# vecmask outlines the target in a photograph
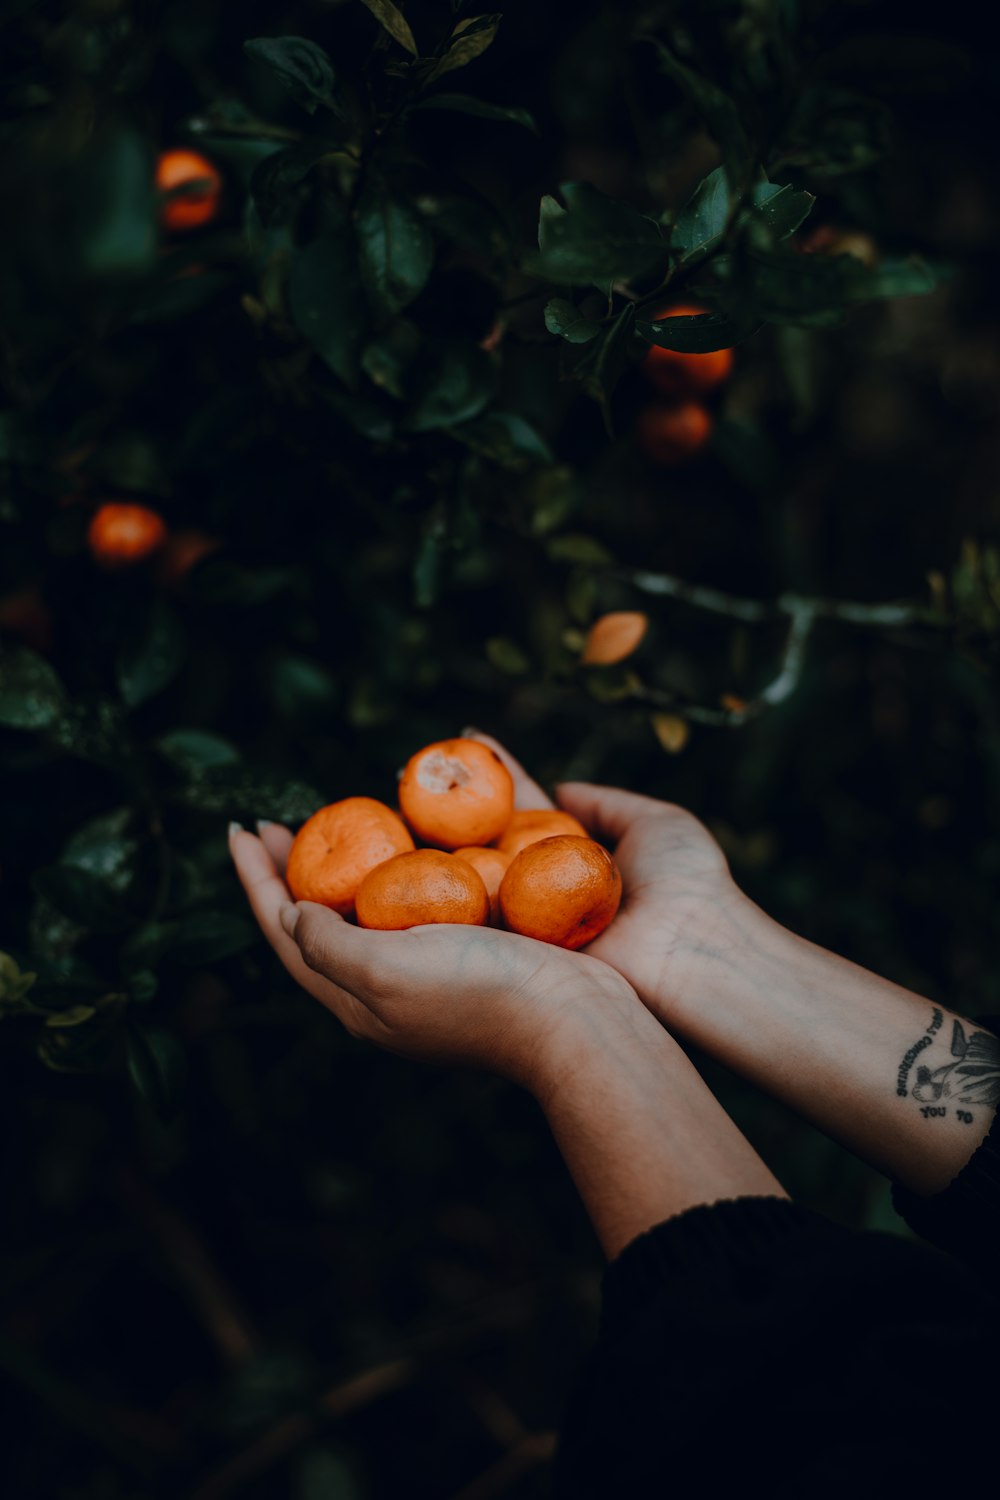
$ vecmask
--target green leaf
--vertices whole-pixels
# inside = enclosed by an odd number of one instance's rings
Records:
[[[336,389],[325,389],[321,393],[324,400],[358,433],[373,442],[389,442],[395,434],[395,423],[392,416],[379,404],[361,395]]]
[[[62,1011],[55,1012],[47,1017],[45,1025],[50,1028],[71,1028],[81,1024],[93,1018],[97,1013],[93,1006],[81,1003]]]
[[[179,620],[162,600],[154,599],[132,633],[125,637],[119,649],[116,662],[116,676],[122,699],[129,708],[138,707],[162,691],[180,670],[186,656],[186,639]]]
[[[635,332],[648,343],[682,352],[703,353],[730,347],[751,334],[759,324],[759,320],[753,325],[735,319],[724,313],[675,316],[659,321],[636,319]]]
[[[448,543],[447,527],[443,511],[437,507],[427,519],[413,565],[414,601],[419,608],[429,608],[437,602],[445,578]]]
[[[725,167],[718,167],[701,181],[691,197],[677,215],[671,231],[670,244],[671,251],[678,255],[682,265],[708,255],[720,242],[729,220],[731,199]]]
[[[867,170],[886,155],[892,140],[890,111],[883,102],[830,82],[815,82],[803,89],[771,159],[775,170],[792,167],[819,182]]]
[[[230,741],[213,733],[197,729],[178,728],[168,732],[155,741],[155,748],[182,773],[197,773],[214,767],[234,764],[240,761],[240,752]]]
[[[500,14],[494,13],[460,20],[455,26],[446,51],[431,70],[426,81],[430,82],[445,73],[465,67],[487,50],[494,40],[502,18]]]
[[[433,266],[433,239],[424,220],[408,201],[394,193],[380,176],[370,173],[357,205],[355,219],[360,257],[361,274],[376,316],[392,317],[415,299],[425,286]]]
[[[408,22],[392,0],[362,0],[362,2],[391,37],[415,58],[419,56],[419,50]]]
[[[552,298],[546,305],[544,312],[545,325],[548,331],[561,337],[572,344],[580,344],[588,342],[601,332],[602,325],[583,316],[570,300],[559,298]]]
[[[553,561],[572,564],[578,566],[603,568],[613,565],[615,559],[605,546],[594,538],[584,534],[567,533],[559,536],[551,537],[546,544],[546,552]]]
[[[135,862],[139,849],[139,841],[135,832],[135,820],[131,807],[120,807],[90,820],[76,830],[62,849],[59,863],[82,869],[106,882],[113,891],[123,895],[131,886],[135,875]]]
[[[497,380],[496,366],[488,354],[476,345],[465,341],[456,340],[437,345],[421,362],[415,384],[420,393],[411,407],[404,425],[410,432],[422,432],[452,426],[477,416],[494,396]]]
[[[166,1119],[175,1114],[181,1099],[186,1073],[186,1060],[177,1037],[160,1027],[143,1024],[131,1024],[128,1030],[126,1048],[127,1070],[134,1087],[156,1115]]]
[[[416,325],[403,318],[391,324],[366,346],[361,358],[362,368],[375,385],[397,400],[407,400],[410,382],[409,378],[421,345],[421,335]]]
[[[748,259],[749,294],[761,315],[772,322],[804,326],[826,326],[840,320],[850,305],[884,298],[928,294],[937,283],[932,269],[919,258],[886,261],[875,267],[866,267],[852,255],[826,256],[777,249],[773,251],[755,251]]]
[[[323,142],[308,142],[273,152],[258,163],[250,177],[249,190],[261,222],[266,227],[271,227],[289,217],[289,209],[300,199],[299,186],[329,149]]]
[[[335,109],[335,76],[332,64],[326,52],[314,42],[301,37],[287,36],[276,38],[259,38],[247,40],[244,44],[244,51],[251,57],[269,67],[276,75],[282,86],[301,107],[313,115],[319,106]]]
[[[6,1009],[10,1012],[19,1009],[31,1007],[21,1004],[38,977],[34,972],[23,972],[10,954],[0,951],[0,1010]]]
[[[58,721],[67,705],[66,693],[55,671],[44,657],[28,648],[0,646],[0,724],[10,727],[29,730],[45,729]]]
[[[753,194],[753,211],[756,217],[766,225],[778,240],[787,238],[799,228],[809,214],[816,200],[814,195],[787,185],[764,183],[758,185]]]
[[[79,201],[86,206],[79,253],[81,265],[90,275],[108,278],[138,274],[152,264],[157,248],[155,201],[152,165],[147,144],[132,131],[120,131],[102,140],[99,146],[85,157],[80,169],[81,183]]]
[[[501,106],[469,95],[458,93],[441,93],[423,97],[411,108],[422,111],[431,110],[452,111],[488,120],[513,123],[538,134],[537,124],[529,111],[520,107]]]
[[[282,717],[295,722],[329,722],[331,712],[337,698],[337,684],[330,672],[319,662],[295,653],[283,651],[274,656],[268,664],[267,679],[268,694],[275,711]]]
[[[487,640],[485,644],[486,654],[491,664],[504,674],[514,676],[523,676],[531,670],[530,660],[516,643],[505,637],[494,637]]]
[[[666,256],[667,242],[663,228],[628,204],[609,198],[588,183],[565,183],[560,186],[565,208],[549,195],[541,200],[539,226],[539,253],[527,257],[528,267],[535,274],[556,282],[579,284],[593,283],[605,288],[609,281],[642,275]]]
[[[171,959],[182,964],[196,966],[215,962],[245,950],[258,940],[259,932],[255,924],[247,917],[223,911],[201,911],[182,918],[174,929],[167,951]]]
[[[56,864],[35,871],[30,880],[35,893],[59,912],[87,930],[94,932],[114,932],[126,929],[131,921],[131,913],[121,894],[116,891],[109,882],[79,867]]]
[[[735,101],[711,80],[683,63],[662,43],[657,41],[655,45],[662,70],[676,83],[700,115],[709,133],[718,144],[722,152],[726,173],[731,184],[740,184],[748,180],[753,164],[750,147]]]
[[[453,436],[473,451],[508,469],[522,471],[541,463],[550,463],[554,460],[551,449],[534,427],[518,414],[494,409],[471,421],[451,428]]]
[[[368,328],[368,316],[358,269],[357,250],[353,229],[344,209],[338,204],[333,211],[337,217],[324,234],[294,254],[290,267],[287,285],[288,306],[293,321],[300,334],[333,372],[352,390],[357,384],[360,349]]]

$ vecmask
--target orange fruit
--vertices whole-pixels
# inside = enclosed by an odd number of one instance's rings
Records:
[[[606,665],[621,662],[636,650],[648,630],[649,620],[647,615],[641,612],[619,611],[603,615],[592,625],[587,633],[581,657],[583,664]]]
[[[309,900],[329,907],[345,916],[353,913],[356,894],[364,878],[378,865],[414,847],[410,834],[398,813],[375,799],[359,796],[344,799],[320,809],[303,824],[296,836],[288,857],[286,879],[294,900]]]
[[[143,561],[161,548],[167,537],[166,524],[157,512],[142,504],[126,502],[108,502],[99,507],[90,522],[87,534],[88,545],[95,562],[109,570],[125,568]]]
[[[431,849],[422,849],[396,855],[368,873],[357,890],[356,909],[358,922],[361,927],[383,930],[397,930],[430,923],[454,923],[468,925],[485,925],[490,911],[490,900],[482,877],[471,865],[449,853]]]
[[[505,831],[513,812],[514,790],[511,775],[493,750],[473,739],[457,738],[433,743],[411,757],[402,774],[399,786],[400,808],[412,830],[423,841],[450,850],[465,846],[480,846],[493,842]]]
[[[190,571],[204,558],[220,548],[220,541],[198,530],[190,529],[172,533],[165,544],[160,566],[161,577],[166,584],[173,586],[180,585]]]
[[[683,352],[651,345],[642,362],[641,368],[649,381],[660,390],[670,395],[703,395],[714,389],[728,378],[732,369],[734,357],[732,348],[700,353]],[[701,306],[685,305],[668,309],[657,315],[655,321],[660,322],[669,321],[670,316],[692,316],[705,313],[709,310]]]
[[[173,232],[182,232],[202,227],[212,221],[218,213],[222,188],[222,178],[217,168],[201,153],[190,149],[178,148],[161,153],[156,163],[155,184],[160,194],[172,194],[161,203],[160,219],[164,229]]]
[[[664,466],[672,466],[690,459],[706,445],[711,434],[712,418],[706,408],[696,401],[687,401],[676,405],[651,405],[640,412],[636,426],[636,434],[640,447],[653,463]]]
[[[524,848],[543,839],[558,835],[574,835],[589,837],[585,828],[574,816],[557,809],[523,809],[514,812],[507,829],[498,842],[498,848],[512,859]]]
[[[499,913],[498,893],[500,884],[513,856],[500,849],[474,846],[475,847],[462,847],[454,851],[454,857],[463,860],[478,872],[485,884],[490,901],[490,920],[496,923]]]
[[[589,943],[607,927],[619,908],[622,892],[621,876],[610,853],[592,839],[570,835],[559,835],[539,841],[522,850],[513,860],[500,886],[501,919],[509,930],[568,949],[578,949]]]

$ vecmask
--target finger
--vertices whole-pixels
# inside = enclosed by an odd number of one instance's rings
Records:
[[[270,855],[278,872],[284,877],[289,852],[295,837],[288,828],[278,823],[258,820],[257,827],[259,838]]]
[[[230,837],[230,847],[235,866],[253,912],[267,940],[293,979],[330,1010],[356,1034],[363,1034],[358,1012],[365,1009],[355,996],[313,971],[305,961],[298,945],[282,926],[281,913],[291,902],[291,896],[262,840],[241,829]]]
[[[286,933],[291,929],[292,940],[308,969],[350,993],[367,1006],[373,1009],[393,981],[394,975],[390,950],[397,946],[398,934],[370,931],[353,926],[332,910],[316,903],[304,901],[284,913]]]
[[[515,791],[515,806],[519,809],[551,809],[554,803],[538,783],[531,778],[521,765],[502,744],[491,736],[475,729],[468,729],[463,732],[463,737],[473,739],[493,750],[508,770],[513,778]]]
[[[556,799],[559,806],[576,817],[598,837],[618,842],[636,821],[655,812],[663,812],[665,804],[651,798],[619,789],[578,782],[561,783],[556,789]]]

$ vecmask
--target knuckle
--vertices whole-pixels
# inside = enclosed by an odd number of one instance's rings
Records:
[[[323,937],[321,922],[311,913],[303,912],[298,921],[295,934],[301,956],[308,967],[319,972],[323,972],[326,947]]]

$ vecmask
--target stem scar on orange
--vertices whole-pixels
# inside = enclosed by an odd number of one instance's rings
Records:
[[[215,165],[199,152],[178,147],[161,153],[156,163],[155,184],[159,193],[167,195],[160,207],[160,220],[165,229],[172,232],[182,232],[202,227],[212,221],[218,213],[222,188],[222,178]]]
[[[622,894],[621,877],[612,855],[592,839],[569,835],[558,835],[527,846],[512,862],[500,886],[500,904],[503,921],[508,930],[568,949],[579,949],[593,940],[608,926],[618,910]]]
[[[424,841],[447,850],[491,843],[505,831],[513,812],[514,788],[510,773],[493,750],[473,739],[457,738],[434,743],[417,752],[404,767],[399,786],[399,804],[404,817],[415,834]]]
[[[557,809],[522,809],[514,812],[506,830],[498,842],[497,847],[512,859],[524,848],[543,839],[557,835],[574,835],[589,837],[586,829],[574,816]]]
[[[460,847],[454,851],[454,857],[463,860],[478,872],[485,884],[490,901],[490,919],[495,925],[499,917],[499,905],[498,896],[500,884],[513,856],[498,848],[470,847]]]
[[[286,879],[294,900],[309,900],[329,907],[346,917],[352,914],[358,889],[364,879],[374,868],[395,856],[414,849],[413,840],[399,815],[386,805],[373,798],[358,796],[344,799],[320,809],[303,824],[295,838],[287,862]]]
[[[166,524],[157,512],[142,504],[123,502],[109,502],[100,506],[91,519],[87,533],[88,547],[96,563],[108,570],[124,568],[142,561],[161,548],[167,537]]]
[[[480,926],[486,923],[490,910],[490,901],[483,879],[471,865],[449,853],[431,849],[422,849],[397,855],[369,872],[358,888],[356,902],[358,924],[362,927],[381,930],[398,930],[426,924],[449,923]]]
[[[649,381],[660,390],[669,395],[703,395],[714,389],[728,378],[732,370],[734,355],[731,348],[699,353],[668,349],[657,345],[651,345],[642,362],[641,368]],[[708,311],[706,307],[687,305],[667,309],[656,316],[656,323],[668,322],[671,317],[700,315]]]
[[[686,401],[675,405],[657,404],[645,408],[640,412],[636,425],[636,434],[640,447],[653,463],[663,466],[680,464],[696,455],[708,442],[712,427],[712,418],[707,409],[697,401]]]

